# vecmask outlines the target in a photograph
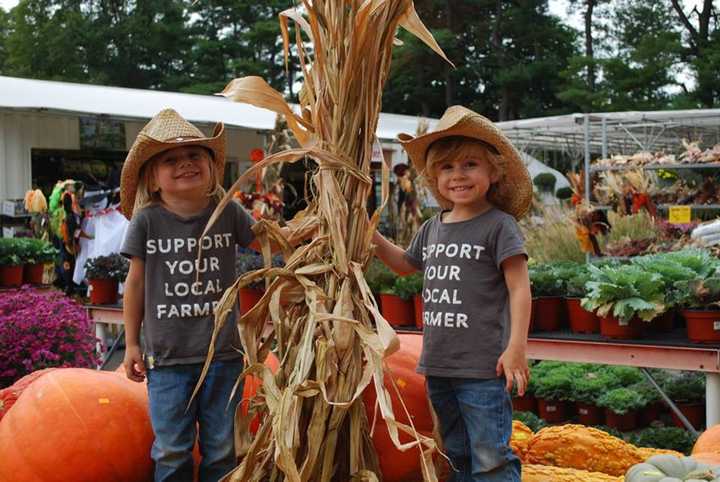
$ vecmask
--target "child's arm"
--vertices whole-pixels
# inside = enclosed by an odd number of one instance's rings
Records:
[[[144,380],[146,371],[140,346],[140,329],[144,313],[144,260],[138,257],[131,257],[129,272],[126,278],[123,305],[123,317],[125,329],[126,347],[123,364],[128,378],[134,381],[140,382]]]
[[[529,378],[529,371],[527,363],[526,353],[531,304],[531,293],[526,259],[524,255],[514,255],[504,260],[501,265],[504,272],[505,282],[509,293],[510,315],[510,337],[507,347],[499,359],[496,368],[498,377],[504,373],[507,383],[506,387],[509,392],[512,388],[513,379],[517,385],[518,393],[522,396],[525,392]]]
[[[408,261],[405,254],[405,250],[394,244],[388,240],[377,231],[375,231],[372,241],[376,246],[375,255],[394,272],[402,276],[409,275],[419,270]]]

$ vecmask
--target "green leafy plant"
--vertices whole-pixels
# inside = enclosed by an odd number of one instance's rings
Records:
[[[605,367],[603,371],[604,375],[613,381],[612,388],[625,387],[638,383],[644,380],[644,377],[640,369],[635,367],[621,366],[608,366],[610,367]]]
[[[372,292],[377,293],[385,293],[392,292],[397,277],[386,265],[374,257],[369,264],[368,268],[365,274],[366,280]]]
[[[632,434],[629,441],[634,445],[640,447],[647,447],[679,451],[689,456],[695,443],[696,439],[691,433],[683,429],[676,427],[649,427]]]
[[[544,192],[553,192],[557,181],[556,176],[548,172],[540,173],[533,178],[533,184],[537,187],[539,191]]]
[[[588,371],[581,376],[577,377],[572,380],[572,393],[571,397],[574,401],[589,404],[595,404],[599,397],[608,390],[612,382],[608,379],[607,375],[599,371]]]
[[[513,419],[519,421],[523,423],[534,432],[536,432],[541,429],[547,426],[546,422],[535,414],[531,412],[523,411],[518,412],[513,412]]]
[[[698,278],[686,281],[679,281],[674,284],[673,297],[675,304],[683,308],[691,309],[716,310],[720,309],[720,274],[705,278]]]
[[[621,325],[625,325],[636,316],[645,321],[649,321],[666,311],[666,306],[664,285],[659,274],[645,271],[637,265],[624,265],[616,267],[596,267],[591,265],[587,267],[591,271],[592,280],[587,283],[588,292],[581,305],[588,311],[596,311],[600,317],[611,315],[617,318]]]
[[[661,386],[668,397],[670,397],[673,401],[689,403],[704,401],[705,397],[705,378],[702,373],[696,372],[678,372],[670,375]]]
[[[107,256],[100,256],[88,259],[85,263],[86,277],[88,280],[97,279],[113,279],[120,282],[124,281],[127,276],[129,268],[129,261],[124,257],[119,254],[112,254]]]
[[[551,264],[533,265],[529,270],[529,274],[531,285],[532,297],[541,297],[560,296],[564,294],[564,287],[562,278],[560,278]]]
[[[621,415],[631,411],[639,409],[645,406],[647,402],[641,394],[630,388],[624,387],[620,387],[608,391],[598,398],[596,402],[598,406],[606,408],[617,414]]]
[[[28,264],[35,264],[53,262],[59,254],[58,250],[52,246],[49,242],[33,238],[17,238],[19,256],[22,262]]]
[[[0,266],[17,266],[23,264],[22,255],[24,251],[23,247],[19,239],[13,238],[0,238]]]
[[[422,292],[423,284],[423,277],[421,273],[415,273],[410,275],[397,277],[393,286],[394,295],[395,294],[405,300],[411,299],[413,296]]]
[[[578,368],[569,364],[556,368],[535,379],[535,389],[534,393],[537,398],[548,400],[569,400],[571,396],[573,384],[573,380],[578,374]]]

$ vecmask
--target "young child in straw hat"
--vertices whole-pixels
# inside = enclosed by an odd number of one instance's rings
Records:
[[[225,130],[220,122],[209,138],[171,108],[157,114],[140,132],[124,163],[121,176],[121,205],[123,213],[131,220],[121,252],[131,260],[125,290],[123,314],[126,332],[125,370],[129,379],[140,382],[147,376],[151,420],[155,438],[151,454],[155,464],[155,481],[193,481],[193,448],[198,424],[202,460],[199,470],[200,481],[216,481],[236,466],[234,443],[234,415],[243,390],[242,383],[230,401],[233,386],[244,368],[234,314],[226,322],[215,342],[215,354],[201,389],[190,404],[191,395],[199,379],[207,355],[214,324],[214,308],[224,292],[234,281],[236,245],[254,247],[256,242],[251,227],[254,221],[238,203],[229,203],[206,237],[200,237],[213,211],[224,194],[222,187],[225,153]],[[144,354],[140,346],[140,328],[144,335]],[[204,255],[196,261],[199,246]]]
[[[520,462],[509,447],[512,425],[511,389],[514,382],[520,394],[524,393],[529,378],[526,351],[531,299],[526,254],[521,233],[516,222],[530,207],[532,186],[524,163],[507,138],[487,119],[461,106],[453,106],[446,111],[433,132],[417,137],[401,134],[400,139],[411,160],[444,210],[423,224],[406,251],[395,245],[378,233],[374,236],[377,256],[398,274],[404,275],[423,270],[424,331],[423,346],[418,371],[426,376],[428,394],[438,418],[445,451],[453,464],[452,481],[520,481]]]

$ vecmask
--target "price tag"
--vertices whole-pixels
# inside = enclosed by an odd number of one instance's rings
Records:
[[[669,209],[669,219],[668,219],[671,224],[687,224],[691,222],[691,206],[670,206]]]

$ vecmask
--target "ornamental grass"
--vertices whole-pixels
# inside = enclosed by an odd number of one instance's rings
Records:
[[[267,290],[258,304],[238,320],[238,329],[249,366],[242,375],[255,374],[263,383],[251,403],[249,413],[236,419],[236,447],[242,462],[225,481],[315,481],[380,480],[381,476],[361,395],[371,382],[379,396],[375,415],[385,419],[394,444],[404,450],[420,445],[423,451],[422,466],[424,480],[437,481],[431,457],[436,448],[433,439],[418,434],[412,426],[397,423],[383,379],[383,359],[400,347],[395,332],[381,315],[363,275],[372,255],[371,239],[379,221],[381,208],[369,216],[365,204],[372,191],[370,166],[383,89],[387,78],[397,29],[403,27],[421,39],[444,58],[442,51],[419,19],[411,0],[303,0],[300,8],[288,10],[279,15],[287,62],[290,45],[289,21],[295,24],[295,41],[305,81],[300,93],[300,113],[295,113],[281,95],[258,76],[232,80],[221,95],[283,114],[300,147],[272,154],[241,175],[209,221],[211,225],[233,194],[258,171],[274,164],[312,158],[316,163],[307,208],[288,223],[291,233],[286,239],[276,222],[262,220],[253,228],[262,246],[266,268],[241,276],[223,297],[216,312],[216,324],[206,369],[212,356],[214,339],[236,301],[239,288],[264,278]],[[285,259],[284,267],[270,266],[270,241],[279,246]],[[275,376],[262,364],[271,347],[281,363]],[[254,438],[249,437],[248,423],[258,413],[263,422]],[[388,194],[388,168],[383,164],[383,208]],[[295,241],[305,238],[314,232],[311,242],[295,247]],[[400,443],[399,433],[409,434],[411,442]],[[262,333],[269,319],[272,333]]]

